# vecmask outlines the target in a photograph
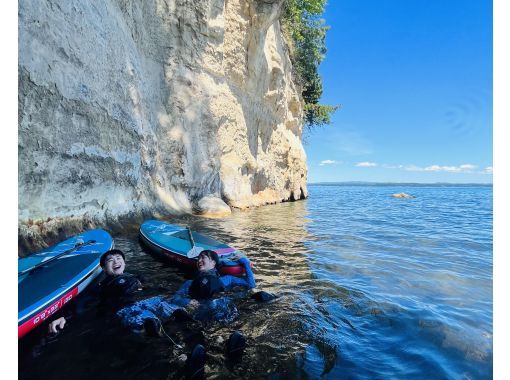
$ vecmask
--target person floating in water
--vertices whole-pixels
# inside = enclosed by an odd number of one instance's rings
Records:
[[[120,250],[115,249],[105,252],[100,259],[100,265],[104,271],[104,275],[99,281],[95,288],[88,295],[94,295],[99,294],[102,300],[120,308],[120,306],[132,301],[132,296],[143,289],[141,279],[137,276],[124,272],[126,267],[125,258],[125,254]],[[62,316],[49,323],[48,327],[49,333],[56,334],[64,328],[67,321],[74,314],[74,310],[68,308]]]
[[[179,315],[178,319],[200,320],[204,321],[212,320],[227,324],[233,321],[238,315],[237,309],[230,303],[228,298],[214,298],[217,294],[236,286],[240,286],[250,289],[255,288],[256,284],[249,260],[245,256],[236,260],[244,266],[246,278],[237,277],[229,275],[220,276],[217,271],[220,261],[216,252],[209,250],[204,250],[199,254],[197,262],[198,275],[192,280],[187,280],[172,298],[155,297],[136,303],[117,312],[125,325],[135,331],[145,331],[152,335],[161,335],[165,333],[161,325],[172,316]],[[195,380],[203,378],[206,352],[205,347],[201,344],[196,344],[186,362],[186,378]],[[239,332],[235,331],[230,336],[226,344],[227,358],[234,363],[241,360],[246,343],[245,337]],[[195,309],[192,318],[184,308]]]
[[[30,348],[21,353],[35,357],[40,356],[47,344],[55,341],[62,330],[67,327],[69,321],[74,319],[100,300],[99,306],[107,313],[115,311],[133,302],[135,297],[138,296],[143,288],[142,284],[143,280],[138,276],[124,272],[126,266],[124,253],[120,250],[114,249],[104,253],[100,259],[100,265],[104,272],[74,301],[70,303],[56,314],[51,322],[49,322],[46,329],[36,329],[36,331],[24,339],[25,342],[24,347]]]
[[[248,289],[255,288],[256,284],[249,260],[245,256],[236,260],[244,266],[246,278],[229,275],[220,276],[217,270],[220,261],[216,252],[209,250],[205,250],[200,253],[197,262],[198,275],[192,280],[185,281],[179,290],[172,297],[158,296],[140,301],[116,312],[125,326],[136,332],[146,331],[150,334],[158,334],[161,324],[170,318],[175,311],[182,318],[186,318],[186,308],[195,310],[193,319],[197,319],[202,321],[213,320],[224,323],[231,323],[238,315],[237,309],[231,304],[227,298],[212,298],[219,293],[237,286],[241,286]]]
[[[144,288],[139,277],[125,272],[125,254],[120,250],[112,250],[105,253],[100,260],[100,264],[105,273],[105,277],[99,282],[99,290],[102,297],[121,297],[133,295]]]

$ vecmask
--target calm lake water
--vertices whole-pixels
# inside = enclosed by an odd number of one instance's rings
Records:
[[[61,335],[40,347],[35,335],[19,342],[19,378],[29,379],[42,378],[82,379],[138,378],[170,379],[180,376],[178,354],[189,353],[195,341],[203,340],[208,352],[206,374],[208,378],[291,379],[402,379],[484,379],[492,377],[493,360],[492,239],[492,186],[311,185],[309,185],[310,198],[304,201],[279,204],[235,213],[227,219],[206,219],[195,217],[167,217],[170,223],[187,225],[244,251],[252,260],[258,288],[278,294],[279,298],[270,304],[258,304],[240,293],[233,297],[241,316],[230,326],[212,324],[197,326],[174,324],[166,326],[167,332],[185,348],[177,349],[165,338],[146,337],[127,332],[115,324],[114,316],[101,314],[94,303],[84,306]],[[128,225],[122,235],[114,235],[116,246],[127,253],[127,272],[144,275],[147,286],[144,296],[173,293],[190,274],[158,260],[146,253],[138,243],[137,225]],[[223,342],[234,329],[246,335],[248,344],[243,362],[233,367],[225,365]],[[414,195],[414,199],[394,199],[390,194],[404,192]],[[200,328],[204,336],[195,334]]]

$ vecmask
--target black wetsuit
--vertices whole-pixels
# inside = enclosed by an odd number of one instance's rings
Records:
[[[124,273],[116,276],[107,275],[99,282],[98,286],[99,288],[99,292],[102,297],[121,297],[130,296],[141,290],[142,290],[142,284],[139,277],[133,275],[128,273]]]

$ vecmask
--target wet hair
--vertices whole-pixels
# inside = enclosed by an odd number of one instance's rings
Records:
[[[125,255],[121,250],[115,249],[113,249],[106,252],[101,256],[100,261],[100,266],[104,268],[107,257],[113,255],[121,255],[124,260],[125,260]]]
[[[218,267],[220,265],[220,261],[219,257],[217,253],[211,250],[204,250],[200,252],[199,256],[202,255],[204,255],[208,257],[214,261],[216,263],[216,267]]]

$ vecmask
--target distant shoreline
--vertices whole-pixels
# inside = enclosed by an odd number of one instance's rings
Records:
[[[475,186],[488,187],[493,187],[493,183],[450,183],[446,182],[424,183],[416,183],[394,182],[374,182],[352,181],[347,181],[345,182],[323,182],[307,183],[308,186],[349,186],[406,186],[419,187],[423,186],[450,187],[471,187]]]

